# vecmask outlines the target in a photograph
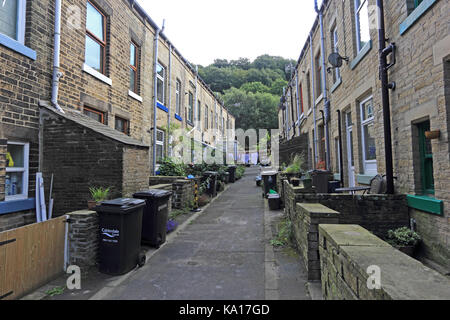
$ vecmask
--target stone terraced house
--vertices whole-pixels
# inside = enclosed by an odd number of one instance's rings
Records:
[[[204,149],[211,148],[229,153],[226,128],[233,134],[235,120],[197,73],[195,67],[186,60],[139,4],[132,0],[6,0],[0,8],[0,231],[6,230],[35,222],[35,206],[36,172],[43,172],[47,198],[52,175],[53,181],[54,214],[59,215],[75,210],[86,208],[91,186],[111,186],[114,196],[129,196],[140,189],[148,188],[149,178],[157,169],[159,160],[171,154],[171,134],[176,128],[192,132]],[[57,28],[60,14],[60,33]]]
[[[375,175],[386,173],[383,107],[379,74],[379,54],[376,0],[329,0],[322,3],[323,21],[323,35],[321,31],[319,15],[314,23],[280,105],[279,114],[279,123],[284,144],[300,136],[305,136],[308,142],[305,152],[308,156],[310,168],[327,168],[333,172],[336,180],[343,180],[345,187],[368,185]],[[395,60],[389,55],[387,63],[396,62],[388,71],[389,82],[395,82],[395,90],[390,90],[390,109],[395,186],[396,192],[408,195],[410,217],[423,238],[423,256],[449,268],[450,264],[450,22],[450,2],[443,0],[384,0],[384,13],[387,44],[395,43]],[[344,59],[341,68],[333,68],[328,59],[331,54],[337,52]],[[325,97],[330,104],[329,117],[326,113]],[[437,135],[432,140],[426,137],[430,134]]]

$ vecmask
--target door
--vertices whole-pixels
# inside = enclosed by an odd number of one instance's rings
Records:
[[[349,187],[355,187],[356,183],[355,182],[355,169],[354,158],[353,137],[353,126],[351,118],[351,112],[346,113],[346,121],[347,143],[347,153],[348,167]]]

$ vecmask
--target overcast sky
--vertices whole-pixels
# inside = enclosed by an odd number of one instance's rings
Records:
[[[316,16],[313,0],[163,0],[159,1],[151,0],[137,0],[153,20],[161,27],[163,19],[167,20],[164,33],[177,48],[186,59],[195,64],[208,65],[218,58],[231,60],[243,57],[253,60],[259,55],[268,54],[297,60]]]

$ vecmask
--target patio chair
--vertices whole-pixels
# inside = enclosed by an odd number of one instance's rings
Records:
[[[370,190],[369,188],[368,194],[382,194],[386,193],[386,183],[384,178],[380,175],[376,175],[375,177],[371,179],[370,186]]]

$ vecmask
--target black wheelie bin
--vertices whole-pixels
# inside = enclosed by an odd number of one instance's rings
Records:
[[[145,255],[141,251],[141,236],[143,209],[145,205],[145,201],[137,199],[126,199],[117,199],[103,202],[94,209],[99,215],[99,228],[100,232],[99,255],[99,271],[109,275],[122,275],[134,269],[137,265],[142,266],[145,262]]]
[[[166,241],[167,225],[169,210],[169,201],[172,194],[172,191],[152,189],[150,190],[138,192],[133,195],[134,198],[145,200],[146,204],[143,211],[142,234],[142,243],[158,248]]]
[[[213,198],[217,196],[217,182],[218,172],[208,171],[207,171],[203,173],[203,181],[206,181],[208,178],[208,184],[206,192],[209,195]]]

